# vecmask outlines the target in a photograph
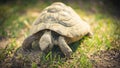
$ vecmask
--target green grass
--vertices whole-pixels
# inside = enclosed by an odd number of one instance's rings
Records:
[[[99,12],[93,13],[89,12],[88,8],[90,8],[91,4],[83,2],[83,3],[87,4],[83,6],[82,7],[80,10],[81,5],[80,7],[76,2],[71,3],[66,3],[69,5],[80,15],[82,19],[88,22],[91,26],[92,30],[94,34],[92,38],[85,37],[84,39],[79,41],[76,43],[71,44],[71,48],[72,48],[74,52],[72,56],[74,58],[66,61],[63,61],[66,59],[62,58],[56,54],[57,55],[52,55],[52,52],[50,52],[46,55],[44,55],[42,61],[42,65],[48,65],[49,67],[56,68],[92,68],[92,64],[89,58],[91,57],[89,56],[95,53],[96,53],[101,50],[105,50],[110,49],[114,47],[114,45],[112,45],[112,41],[113,41],[120,38],[120,33],[119,26],[120,20],[119,20],[108,14],[103,13]],[[0,54],[0,58],[1,60],[5,59],[5,58],[4,54],[5,56],[6,52],[9,56],[12,52],[12,50],[14,50],[19,46],[21,46],[22,41],[27,37],[29,33],[29,28],[25,23],[26,20],[27,22],[27,23],[31,25],[34,20],[38,15],[35,15],[33,14],[38,13],[52,2],[49,3],[48,1],[46,2],[33,2],[33,3],[31,2],[28,6],[28,4],[26,1],[25,4],[27,6],[21,6],[14,4],[10,5],[12,4],[4,5],[0,6],[1,9],[5,8],[4,9],[4,10],[8,16],[3,15],[3,17],[5,17],[5,20],[4,18],[2,19],[0,21],[1,21],[0,24],[2,23],[2,26],[0,26],[0,35],[9,37],[12,42],[8,45],[8,49],[6,50],[5,54],[1,53]],[[102,10],[99,7],[99,5],[95,5],[97,6],[93,8],[98,11]],[[36,63],[33,62],[32,64],[32,68],[36,68]],[[3,24],[2,22],[3,20],[4,22]],[[3,11],[1,14],[4,13]],[[9,9],[9,13],[8,11]],[[22,37],[22,40],[21,39]]]

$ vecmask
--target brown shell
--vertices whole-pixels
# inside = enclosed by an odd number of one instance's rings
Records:
[[[77,41],[78,40],[89,32],[90,32],[90,26],[80,18],[78,14],[70,7],[65,5],[65,4],[58,2],[56,3],[54,3],[43,10],[40,15],[34,22],[31,29],[31,35],[32,35],[42,30],[48,29],[56,32],[60,34],[61,35],[65,36],[65,37],[70,39],[67,39],[71,42]]]

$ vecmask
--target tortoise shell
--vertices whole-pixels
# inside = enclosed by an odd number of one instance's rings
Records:
[[[90,29],[90,28],[89,24],[82,20],[78,14],[70,7],[65,5],[65,4],[59,2],[55,2],[57,3],[54,3],[46,8],[42,11],[37,19],[33,22],[31,30],[30,35],[33,35],[41,31],[46,30],[50,30],[55,32],[63,36],[64,36],[68,43],[71,43],[76,41],[82,38],[82,37],[90,32],[91,32]]]

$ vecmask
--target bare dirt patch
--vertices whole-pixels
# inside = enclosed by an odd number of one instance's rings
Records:
[[[98,53],[91,56],[91,57],[93,64],[94,67],[92,68],[120,68],[120,50],[114,49],[111,50],[101,51]]]

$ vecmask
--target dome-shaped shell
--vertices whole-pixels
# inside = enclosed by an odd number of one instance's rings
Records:
[[[39,16],[34,22],[32,25],[31,32],[30,36],[31,35],[32,35],[42,30],[48,29],[56,32],[60,34],[61,35],[65,36],[65,37],[69,38],[69,41],[72,42],[76,41],[78,40],[89,32],[90,32],[90,28],[88,24],[82,20],[81,19],[77,13],[76,15],[76,12],[70,7],[65,5],[65,4],[58,2],[56,3],[54,3],[50,6],[49,6],[43,10]]]

